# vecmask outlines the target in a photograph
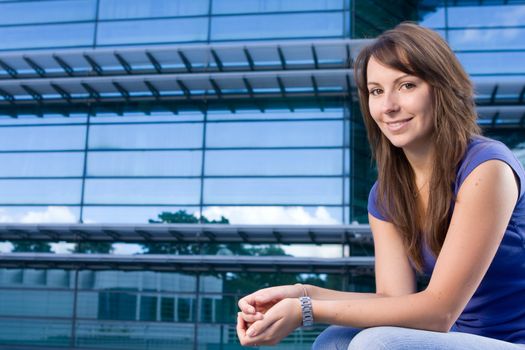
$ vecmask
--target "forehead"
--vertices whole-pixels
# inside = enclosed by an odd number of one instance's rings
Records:
[[[375,83],[382,84],[391,82],[401,76],[407,75],[407,73],[401,71],[391,67],[385,65],[380,62],[372,55],[368,62],[366,76],[367,74],[367,83]]]

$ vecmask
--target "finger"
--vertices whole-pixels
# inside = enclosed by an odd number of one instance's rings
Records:
[[[246,314],[252,314],[256,313],[255,305],[255,301],[252,294],[251,294],[239,300],[238,305],[242,312]]]
[[[281,300],[285,298],[284,292],[283,292],[278,289],[272,289],[274,290],[269,290],[265,293],[260,293],[256,295],[253,297],[254,301],[254,305],[257,304],[265,304],[273,301],[277,301]]]
[[[242,312],[239,313],[242,319],[247,323],[251,324],[259,320],[261,320],[265,317],[264,316],[262,313],[258,312],[255,314],[246,314]]]
[[[265,317],[264,319],[254,322],[246,331],[246,335],[249,337],[254,337],[262,333],[269,327],[278,320],[272,318],[271,316],[269,317]]]
[[[246,337],[246,324],[242,317],[241,318],[240,313],[238,313],[236,331],[237,329],[237,333],[239,340],[241,340]]]

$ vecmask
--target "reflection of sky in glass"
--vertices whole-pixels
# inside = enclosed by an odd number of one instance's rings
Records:
[[[342,199],[342,188],[341,179],[335,178],[322,179],[318,178],[251,179],[241,179],[206,179],[204,186],[204,201],[209,204],[295,204],[299,205],[308,204],[316,205],[329,204],[341,205]]]
[[[103,179],[86,179],[85,202],[88,204],[180,204],[199,204],[200,181],[192,179],[119,179],[115,180]]]
[[[65,152],[63,153],[23,153],[19,154],[13,153],[0,153],[0,177],[42,176],[55,176],[59,177],[72,176],[82,176],[84,156],[82,152]]]
[[[435,9],[435,11],[428,12],[424,13],[424,17],[422,19],[419,23],[420,25],[431,28],[442,27],[446,26],[445,25],[445,9],[442,7],[440,7]],[[422,15],[421,11],[420,13],[420,17]]]
[[[324,122],[314,121],[302,121],[300,122],[261,122],[239,123],[210,123],[207,127],[207,147],[255,147],[318,146],[342,146],[342,133],[343,121],[328,121]]]
[[[0,202],[9,204],[79,204],[80,198],[81,180],[65,179],[63,180],[0,180]]]
[[[206,175],[341,175],[342,169],[342,150],[248,150],[246,151],[208,151],[206,155]]]
[[[62,149],[74,150],[83,149],[85,145],[85,127],[81,126],[50,126],[34,127],[26,126],[28,127],[0,128],[0,150],[64,150]]]
[[[482,27],[499,26],[519,26],[525,24],[525,5],[506,5],[504,6],[454,6],[448,7],[448,25],[452,27],[467,27],[478,26]]]
[[[488,53],[458,53],[457,56],[469,74],[525,74],[525,51],[523,52],[511,52],[507,53],[503,52]]]
[[[485,50],[508,49],[525,49],[525,29],[512,28],[508,29],[477,29],[455,30],[450,30],[448,34],[449,38],[449,43],[454,50]]]
[[[199,176],[201,172],[201,168],[202,160],[201,151],[180,151],[170,152],[162,151],[160,152],[90,152],[88,156],[88,176]]]
[[[183,123],[179,124],[139,124],[135,125],[131,124],[125,125],[93,125],[90,129],[89,147],[97,149],[111,148],[111,149],[134,148],[198,148],[202,147],[202,123],[193,123],[189,124]]]

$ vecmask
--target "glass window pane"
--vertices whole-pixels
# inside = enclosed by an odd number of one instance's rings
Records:
[[[175,317],[174,315],[174,311],[175,299],[172,297],[162,297],[161,300],[161,321],[164,322],[174,322]]]
[[[426,27],[432,28],[441,27],[445,27],[445,10],[442,6],[438,8],[432,8],[432,11],[424,12],[419,13],[420,18],[419,24]]]
[[[503,6],[466,6],[448,7],[448,25],[452,27],[464,27],[481,26],[485,27],[496,26],[515,26],[522,25],[525,21],[525,5],[505,5]]]
[[[19,150],[82,150],[85,146],[85,126],[48,126],[36,127],[29,126],[25,127],[0,127],[0,149],[4,151]]]
[[[449,43],[454,50],[491,50],[504,49],[525,49],[525,29],[521,28],[514,28],[510,29],[478,29],[456,30],[450,30],[448,34]]]
[[[206,164],[205,175],[263,175],[267,176],[278,175],[342,175],[342,150],[317,150],[257,150],[235,151],[207,151],[206,156]]]
[[[204,15],[208,13],[209,4],[209,0],[194,0],[190,1],[184,0],[128,0],[124,1],[120,0],[100,0],[100,10],[99,15],[100,19],[113,19],[154,17],[181,16]]]
[[[79,204],[80,200],[81,187],[82,183],[81,180],[71,179],[63,180],[0,180],[0,194],[1,202],[5,203],[14,204]]]
[[[73,206],[35,206],[25,207],[21,206],[11,207],[5,206],[0,208],[0,222],[9,223],[74,223],[79,221],[80,211],[79,207]]]
[[[82,176],[84,155],[79,152],[66,152],[62,153],[22,153],[18,154],[14,153],[0,153],[0,177],[16,177],[49,176],[58,176],[62,177],[73,176]]]
[[[297,1],[267,0],[224,0],[222,1],[212,1],[212,10],[213,14],[253,13],[299,11],[332,10],[343,10],[343,0],[305,0]]]
[[[69,21],[95,20],[96,0],[63,0],[61,1],[37,1],[25,2],[21,1],[2,4],[0,6],[0,12],[2,15],[0,18],[0,25],[4,25],[26,23],[37,23]]]
[[[97,223],[138,223],[142,224],[149,223],[149,220],[159,221],[158,215],[164,212],[169,212],[174,213],[180,210],[185,210],[188,214],[192,214],[198,217],[199,210],[198,206],[190,207],[176,207],[172,206],[160,207],[151,206],[145,207],[135,207],[101,206],[88,206],[90,207],[85,207],[83,212],[84,222]]]
[[[154,20],[143,20],[116,22],[101,22],[98,25],[97,40],[98,45],[137,44],[142,43],[146,44],[200,41],[206,41],[208,33],[208,19],[205,17],[201,18],[164,19]]]
[[[344,32],[343,23],[343,13],[316,13],[312,14],[290,14],[268,15],[233,16],[215,17],[212,18],[212,23],[211,40],[227,40],[260,39],[265,38],[269,39],[286,38],[330,37],[342,37]]]
[[[273,147],[318,146],[342,146],[342,133],[343,121],[307,121],[295,122],[291,121],[289,122],[273,122],[227,123],[209,123],[207,126],[207,138],[206,143],[208,147]]]
[[[191,124],[181,123],[179,124],[149,124],[105,125],[95,125],[91,127],[90,132],[89,147],[97,149],[114,149],[137,148],[202,148],[202,123],[193,123]]]
[[[154,339],[155,348],[189,350],[194,349],[193,345],[194,337],[194,325],[181,323],[177,324],[169,323],[143,323],[104,321],[78,321],[76,333],[77,339],[75,346],[85,348],[100,348],[104,349],[111,348],[119,349],[140,350],[152,348],[152,339]]]
[[[176,321],[181,322],[192,322],[193,320],[193,308],[195,307],[194,298],[182,297],[177,297],[176,300],[177,306]]]
[[[20,290],[0,290],[0,316],[17,316],[40,317],[71,317],[73,308],[73,293],[68,291],[25,290],[21,294]]]
[[[89,179],[86,181],[85,198],[85,202],[91,204],[171,204],[175,205],[194,204],[199,204],[200,184],[200,179],[157,179],[153,180],[133,179],[108,180],[104,179]]]
[[[267,110],[263,113],[259,111],[247,110],[246,111],[238,110],[237,113],[230,113],[222,111],[209,111],[207,118],[208,121],[224,121],[247,120],[259,120],[266,121],[264,120],[285,119],[343,119],[343,110],[339,108],[329,109],[331,110],[326,109],[323,111],[314,109],[302,110],[295,110],[293,113],[288,110],[279,110],[271,109]]]
[[[148,296],[142,295],[140,298],[140,320],[143,321],[156,321],[157,319],[157,304],[158,298],[153,296]]]
[[[63,24],[34,26],[12,27],[0,27],[0,36],[2,40],[1,50],[13,49],[20,49],[24,48],[31,49],[50,47],[90,46],[93,42],[94,28],[94,23],[81,23],[77,24]]]
[[[335,207],[313,206],[309,207],[303,206],[292,206],[288,207],[278,206],[211,206],[203,208],[203,215],[211,220],[219,220],[222,216],[228,219],[230,224],[265,225],[329,225],[342,224],[342,211],[341,207]]]
[[[201,171],[202,155],[202,151],[164,151],[158,152],[90,152],[88,156],[88,176],[199,176]]]
[[[207,205],[220,204],[290,204],[305,205],[309,204],[314,205],[333,204],[337,205],[342,203],[342,180],[329,178],[325,179],[315,178],[306,178],[260,179],[206,179],[204,185],[204,200]]]
[[[525,67],[523,63],[525,60],[525,51],[523,52],[497,52],[489,53],[491,52],[483,53],[458,53],[457,55],[466,70],[470,74],[525,74]]]
[[[23,345],[27,346],[27,344],[44,346],[49,347],[66,347],[70,345],[71,325],[71,321],[57,320],[50,321],[46,320],[16,319],[5,319],[0,321],[0,342],[5,345]]]

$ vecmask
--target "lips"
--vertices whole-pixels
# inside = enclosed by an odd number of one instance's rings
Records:
[[[400,120],[398,120],[390,122],[385,122],[385,123],[390,131],[396,131],[400,130],[406,125],[414,118],[412,117],[413,118],[408,118]]]

